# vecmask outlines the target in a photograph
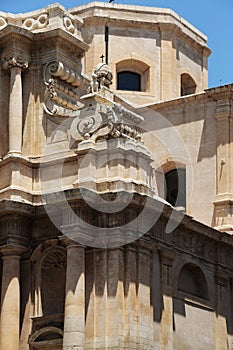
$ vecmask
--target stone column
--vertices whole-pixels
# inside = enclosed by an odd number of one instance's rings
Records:
[[[15,56],[6,61],[3,65],[3,69],[10,69],[10,87],[9,110],[9,153],[17,153],[21,154],[22,148],[22,123],[23,116],[22,93],[22,84],[21,73],[22,69],[28,68],[28,62],[24,58],[19,56]]]
[[[172,280],[172,269],[174,257],[174,253],[171,251],[167,251],[163,250],[165,251],[161,251],[161,284],[163,303],[163,308],[161,316],[160,331],[160,340],[161,350],[173,350],[173,304],[172,285],[173,281]]]
[[[22,249],[15,248],[11,246],[12,247],[6,247],[6,249],[2,250],[3,256],[2,284],[1,299],[1,311],[0,334],[1,334],[0,341],[0,349],[19,350],[19,338],[20,316],[20,254],[22,253]]]
[[[85,341],[85,247],[77,244],[74,242],[69,242],[67,245],[67,262],[66,285],[65,313],[64,322],[64,327],[63,350],[79,350],[84,349]]]

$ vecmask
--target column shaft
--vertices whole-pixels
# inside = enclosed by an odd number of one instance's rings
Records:
[[[9,113],[9,153],[21,153],[22,147],[22,89],[21,72],[21,68],[17,67],[12,67],[10,70],[10,90]]]
[[[15,255],[3,257],[2,285],[1,302],[1,324],[0,329],[1,333],[0,344],[0,349],[15,350],[19,350],[19,333],[20,311],[20,288],[19,284],[20,272],[20,257]]]
[[[66,287],[65,314],[64,325],[64,329],[63,350],[79,350],[84,349],[85,333],[85,248],[74,244],[72,244],[67,247],[67,264]]]

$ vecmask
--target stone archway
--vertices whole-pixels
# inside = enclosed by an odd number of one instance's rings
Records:
[[[59,328],[53,327],[45,327],[36,332],[31,336],[29,340],[30,350],[51,350],[49,349],[56,350],[62,350],[63,333]]]

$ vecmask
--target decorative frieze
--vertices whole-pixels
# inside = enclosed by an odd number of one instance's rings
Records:
[[[31,31],[33,31],[39,29],[46,28],[49,22],[49,17],[47,13],[44,13],[35,18],[33,17],[26,18],[23,22],[22,26],[24,26],[22,27]]]
[[[0,30],[4,28],[8,24],[15,25],[33,32],[49,31],[51,29],[60,28],[81,39],[80,33],[80,29],[83,23],[83,21],[80,17],[76,16],[72,16],[72,14],[66,12],[64,8],[58,4],[54,4],[49,6],[41,11],[35,11],[28,16],[28,14],[25,15],[21,14],[5,14],[5,16],[0,16]]]

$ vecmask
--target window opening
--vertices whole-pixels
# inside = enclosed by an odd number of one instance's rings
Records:
[[[119,72],[117,75],[117,88],[118,90],[137,91],[141,91],[141,75],[137,73],[128,71],[122,71],[124,72]]]
[[[165,174],[165,193],[167,202],[169,202],[172,206],[179,207],[183,208],[185,211],[186,207],[186,173],[185,169],[180,168],[182,169],[174,169],[170,171]]]

